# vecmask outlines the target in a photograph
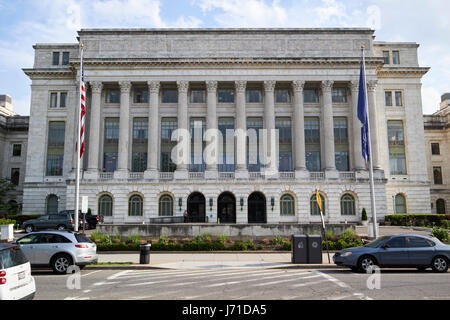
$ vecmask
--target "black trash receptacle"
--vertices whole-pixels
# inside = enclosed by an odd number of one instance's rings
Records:
[[[305,235],[292,235],[291,239],[292,249],[292,253],[291,262],[295,264],[304,264],[308,263],[308,258],[307,249],[308,251],[307,242],[307,236]]]
[[[140,264],[149,264],[150,262],[150,258],[151,244],[142,244],[140,247]]]
[[[322,256],[322,236],[320,235],[308,235],[308,263],[311,264],[322,264],[323,261]]]

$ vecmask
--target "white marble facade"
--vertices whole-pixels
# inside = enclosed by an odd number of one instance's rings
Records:
[[[361,47],[365,45],[367,58],[368,99],[372,130],[373,155],[376,181],[377,212],[379,219],[394,212],[392,196],[400,193],[406,197],[408,213],[430,213],[430,184],[426,167],[421,95],[421,78],[429,69],[418,66],[417,43],[387,43],[374,41],[374,31],[367,29],[232,29],[89,29],[78,32],[85,49],[85,77],[88,84],[87,101],[87,147],[83,162],[82,196],[89,196],[89,206],[95,215],[98,211],[98,198],[106,193],[113,198],[112,216],[105,221],[119,223],[148,222],[159,215],[158,203],[161,195],[168,194],[173,200],[173,216],[183,215],[190,193],[199,192],[205,197],[206,213],[211,223],[217,223],[218,196],[224,192],[232,192],[236,201],[236,224],[248,223],[248,197],[255,191],[262,193],[266,200],[267,223],[297,222],[302,223],[319,222],[321,217],[310,215],[310,198],[318,188],[326,201],[326,220],[334,223],[360,221],[362,207],[370,214],[370,197],[367,171],[361,156],[359,123],[356,114]],[[34,67],[23,71],[32,79],[31,111],[24,196],[24,214],[45,213],[47,196],[57,195],[59,210],[74,208],[75,114],[78,103],[78,78],[80,66],[77,43],[71,44],[36,44]],[[248,117],[262,117],[265,128],[273,128],[277,117],[290,118],[292,133],[292,172],[279,172],[271,177],[248,172],[246,166],[236,166],[234,172],[218,172],[217,166],[207,166],[204,173],[190,173],[188,166],[179,166],[174,173],[161,172],[161,118],[177,118],[178,128],[189,128],[190,118],[205,118],[207,128],[217,128],[218,118],[234,118],[235,129],[246,129]],[[63,121],[65,125],[63,172],[58,176],[47,176],[48,127],[51,121]],[[387,126],[388,120],[402,120],[407,171],[401,174],[391,174]],[[148,142],[147,169],[141,173],[132,172],[132,143],[133,119],[138,117],[148,118]],[[320,117],[320,172],[308,172],[305,161],[304,117]],[[119,118],[118,164],[115,173],[105,173],[103,159],[104,119],[111,117]],[[338,171],[335,164],[335,144],[333,117],[346,117],[349,143],[349,171]],[[133,217],[128,215],[129,197],[136,194],[143,198],[143,216]],[[295,201],[294,216],[280,215],[280,199],[285,194],[291,194]],[[355,200],[355,215],[341,215],[341,199],[344,194],[351,194]],[[402,105],[394,107],[385,105],[385,91],[402,92]],[[161,91],[169,86],[178,90],[178,103],[162,103]],[[234,103],[218,103],[217,91],[224,87],[234,89]],[[50,108],[52,93],[67,92],[66,108]],[[259,88],[263,96],[261,103],[246,103],[245,94],[249,87]],[[205,103],[190,103],[190,89],[199,87],[206,91]],[[278,103],[274,100],[274,90],[281,87],[290,90],[290,102]],[[68,65],[53,65],[54,52],[69,52],[70,58]],[[316,88],[320,100],[315,103],[303,102],[304,89]],[[120,102],[107,104],[105,95],[109,88],[120,89]],[[149,99],[144,103],[134,103],[134,89],[147,88]],[[332,88],[345,88],[346,102],[335,103],[332,99]],[[237,157],[246,157],[245,145],[235,153]],[[400,61],[394,65],[394,51],[399,53]],[[389,61],[383,61],[383,52],[389,52]]]

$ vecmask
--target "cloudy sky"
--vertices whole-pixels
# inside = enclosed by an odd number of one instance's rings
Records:
[[[131,27],[135,28],[196,27],[208,28],[227,27],[370,27],[376,30],[377,41],[402,41],[419,43],[419,61],[421,66],[431,67],[431,71],[423,78],[423,103],[424,113],[432,113],[438,109],[441,93],[450,92],[450,20],[448,16],[450,9],[450,1],[446,0],[252,0],[38,0],[0,0],[0,11],[2,15],[0,22],[0,93],[9,93],[12,97],[16,113],[29,115],[30,82],[21,69],[33,66],[33,44],[49,42],[76,42],[76,31],[82,28],[92,28]]]

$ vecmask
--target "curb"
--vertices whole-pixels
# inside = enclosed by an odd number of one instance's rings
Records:
[[[150,255],[155,254],[291,254],[292,251],[150,251]],[[105,254],[139,254],[139,251],[97,251],[98,255]],[[333,254],[339,251],[330,251],[330,254]],[[327,253],[324,250],[323,253]]]
[[[144,265],[130,265],[126,266],[86,266],[85,270],[185,270],[200,269],[205,270],[208,268],[172,268],[160,267]],[[342,270],[347,268],[334,265],[329,265],[327,264],[323,265],[319,265],[315,264],[313,265],[304,265],[280,266],[270,267],[266,266],[251,268],[247,268],[250,269],[260,268],[263,269],[283,269],[287,270],[292,269],[329,269]],[[222,269],[232,269],[239,268],[239,266],[229,266],[231,267],[219,268]],[[215,267],[214,270],[218,270]]]

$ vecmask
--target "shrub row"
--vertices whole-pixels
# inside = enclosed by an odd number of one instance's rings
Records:
[[[450,221],[450,215],[436,214],[397,214],[395,215],[388,215],[385,217],[385,221],[390,223],[394,226],[426,226],[437,225],[435,226],[448,225],[448,221]]]
[[[11,219],[0,219],[0,225],[7,225],[11,224],[16,225],[16,221]]]

